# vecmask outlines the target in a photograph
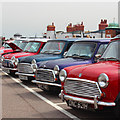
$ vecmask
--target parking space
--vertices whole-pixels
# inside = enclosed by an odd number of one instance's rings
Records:
[[[53,93],[49,93],[45,92],[38,88],[37,87],[35,84],[31,83],[21,83],[21,81],[16,77],[14,78],[8,75],[1,71],[2,85],[2,110],[3,110],[2,114],[3,118],[61,118],[70,119],[77,118],[82,120],[87,119],[91,120],[96,119],[108,119],[115,118],[110,110],[98,112],[92,111],[81,110],[73,109],[67,106],[65,102],[62,102],[58,95]]]

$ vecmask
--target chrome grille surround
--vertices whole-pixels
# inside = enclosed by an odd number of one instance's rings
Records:
[[[86,79],[71,78],[66,78],[64,85],[64,87],[65,93],[66,93],[79,96],[83,97],[94,98],[96,95],[99,99],[101,97],[101,93],[102,93],[97,82],[88,80]]]
[[[33,70],[30,63],[18,63],[18,72],[23,73],[33,73]]]
[[[55,74],[53,70],[47,69],[37,69],[36,76],[36,80],[44,81],[51,82],[55,82]]]

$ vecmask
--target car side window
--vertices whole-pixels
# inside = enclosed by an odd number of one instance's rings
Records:
[[[106,48],[108,44],[101,44],[97,52],[97,54],[101,54],[102,55]]]

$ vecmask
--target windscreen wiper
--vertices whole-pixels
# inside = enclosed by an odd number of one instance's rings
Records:
[[[98,60],[110,61],[120,61],[120,59],[114,58],[115,57],[111,57],[107,58],[101,58]]]

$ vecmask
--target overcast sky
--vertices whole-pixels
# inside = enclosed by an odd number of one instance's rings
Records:
[[[118,22],[118,3],[116,2],[68,2],[57,3],[53,2],[51,3],[47,2],[43,3],[38,2],[22,2],[18,3],[13,2],[11,3],[5,2],[7,3],[2,3],[2,34],[8,38],[13,36],[15,33],[19,33],[23,35],[24,36],[34,36],[36,33],[38,36],[42,35],[42,33],[46,32],[46,27],[53,22],[54,22],[56,27],[56,31],[63,30],[61,31],[66,31],[66,27],[70,22],[74,24],[81,23],[83,20],[83,22],[85,26],[85,30],[98,30],[98,23],[99,25],[101,19],[107,19],[109,24],[110,23],[113,22],[113,18],[115,18],[115,22]]]

